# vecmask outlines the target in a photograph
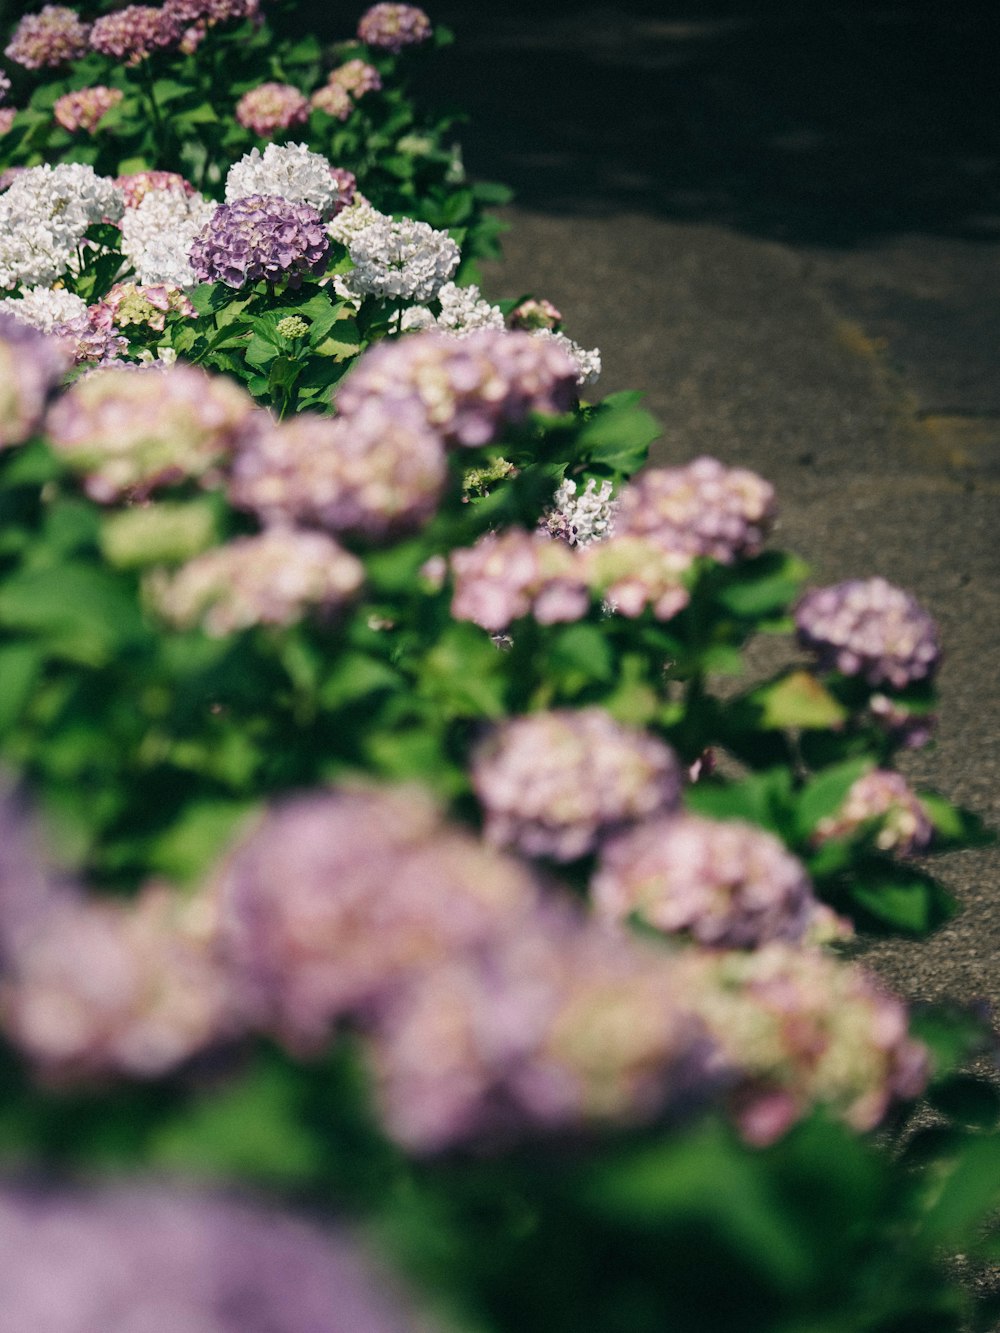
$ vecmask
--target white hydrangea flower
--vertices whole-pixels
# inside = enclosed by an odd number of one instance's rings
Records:
[[[589,478],[583,491],[579,493],[577,483],[567,478],[559,486],[554,495],[552,508],[545,513],[541,526],[552,536],[565,541],[571,545],[583,547],[608,538],[613,533],[618,501],[612,497],[612,484],[606,480],[598,484],[594,478]]]
[[[326,229],[326,234],[340,245],[350,245],[351,241],[374,222],[379,221],[386,222],[390,220],[388,214],[379,212],[377,208],[361,194],[355,194],[354,203],[341,210]]]
[[[483,299],[479,288],[475,284],[460,288],[453,282],[448,282],[440,289],[438,296],[441,312],[436,321],[436,326],[439,330],[462,336],[475,330],[484,328],[505,329],[505,320],[500,308]]]
[[[188,258],[191,242],[216,211],[217,205],[200,194],[188,195],[182,188],[150,190],[135,208],[126,209],[121,222],[123,252],[134,268],[137,281],[144,284],[171,283],[183,289],[196,285],[198,280]]]
[[[227,204],[250,195],[275,195],[290,201],[308,204],[326,218],[340,197],[338,186],[331,174],[331,164],[327,158],[310,150],[303,144],[272,145],[267,145],[263,153],[255,147],[231,167],[226,177],[225,198]]]
[[[401,332],[411,332],[424,331],[437,328],[437,321],[432,311],[427,306],[411,306],[398,315],[398,327]]]
[[[54,290],[46,287],[34,286],[25,290],[20,298],[7,298],[0,301],[0,314],[8,315],[27,325],[48,333],[58,326],[80,319],[86,320],[88,312],[87,304],[78,295],[62,289]]]
[[[355,269],[345,275],[345,284],[357,295],[407,299],[422,303],[433,299],[455,271],[460,261],[460,248],[447,232],[436,230],[426,223],[407,218],[397,220],[381,216],[348,238],[346,244]]]
[[[124,205],[123,195],[110,179],[98,176],[90,165],[72,164],[46,165],[21,171],[0,199],[0,287],[10,288],[18,284],[49,287],[69,269],[90,224],[120,218]]]
[[[572,358],[578,367],[577,383],[582,386],[594,384],[601,374],[602,366],[601,352],[598,348],[586,350],[562,332],[544,328],[530,331],[532,336],[553,340]]]

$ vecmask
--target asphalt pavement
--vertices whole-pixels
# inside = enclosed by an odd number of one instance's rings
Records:
[[[433,94],[471,113],[462,135],[469,171],[515,187],[503,262],[486,272],[489,296],[545,295],[563,311],[571,337],[604,353],[599,392],[638,387],[664,428],[653,461],[682,462],[704,452],[756,469],[776,484],[783,509],[778,540],[810,561],[816,583],[879,574],[912,591],[939,620],[945,646],[938,741],[906,759],[906,772],[1000,824],[1000,244],[1000,122],[992,54],[1000,47],[1000,12],[994,4],[850,3],[733,3],[499,4],[486,11],[463,0],[441,0],[431,17],[455,28],[457,43],[439,58]],[[962,902],[961,915],[926,942],[871,943],[868,959],[911,1000],[987,1000],[1000,1015],[1000,854],[989,848],[950,855],[935,867]]]

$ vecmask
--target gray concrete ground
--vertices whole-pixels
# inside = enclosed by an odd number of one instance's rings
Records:
[[[487,16],[454,0],[434,12],[460,31],[446,89],[473,117],[463,136],[471,171],[512,181],[518,191],[503,263],[489,268],[487,287],[493,296],[545,295],[563,310],[571,336],[605,354],[601,391],[639,387],[665,428],[653,454],[658,462],[682,461],[704,451],[755,468],[777,484],[782,503],[780,541],[810,561],[817,582],[878,573],[911,590],[939,618],[946,647],[938,743],[908,759],[909,774],[1000,823],[1000,523],[1000,199],[995,101],[986,109],[983,52],[1000,33],[995,10],[967,4],[957,16],[898,0],[880,6],[676,3],[529,8],[511,5]],[[927,942],[874,943],[870,960],[913,999],[986,998],[1000,1014],[1000,857],[993,849],[955,854],[936,866],[963,903],[963,914]]]

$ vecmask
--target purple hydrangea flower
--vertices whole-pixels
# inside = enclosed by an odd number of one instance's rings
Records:
[[[214,469],[233,453],[239,442],[271,421],[242,389],[223,376],[211,376],[195,367],[179,363],[162,370],[110,369],[91,374],[75,383],[50,411],[46,424],[53,447],[72,466],[84,473],[84,488],[96,501],[110,502],[127,495],[145,495],[154,489],[192,479],[209,479]]]
[[[259,625],[284,626],[296,623],[309,614],[332,617],[352,599],[364,582],[365,572],[360,562],[323,533],[273,528],[261,534],[235,539],[195,557],[172,575],[159,571],[149,579],[148,593],[157,611],[170,623],[181,628],[201,627],[210,637],[222,637]]]
[[[815,924],[821,910],[805,870],[777,838],[756,826],[739,821],[717,822],[687,813],[647,821],[607,842],[601,850],[599,867],[592,884],[593,901],[600,915],[621,922],[635,914],[646,923],[665,932],[687,932],[698,942],[714,947],[753,948],[774,939],[801,941]]]
[[[380,343],[368,350],[337,392],[335,403],[341,415],[350,416],[372,394],[413,400],[421,407],[429,424],[449,443],[468,446],[483,445],[496,439],[506,425],[523,422],[531,412],[559,414],[570,410],[577,401],[576,368],[561,349],[524,333],[484,329],[461,339],[431,331]]]
[[[290,287],[300,286],[303,276],[322,274],[331,246],[319,213],[308,204],[294,203],[276,196],[250,195],[220,206],[189,248],[191,264],[200,282],[220,281],[234,289],[264,280],[270,283],[287,282]]]
[[[47,336],[6,314],[0,313],[0,448],[24,442],[38,429],[50,394],[73,362],[67,349],[58,338]]]
[[[569,547],[542,534],[516,529],[483,535],[472,547],[451,552],[450,562],[454,585],[452,613],[456,619],[470,621],[493,632],[505,630],[513,621],[530,613],[542,624],[573,622],[586,614],[590,603],[588,588]]]
[[[219,23],[247,19],[257,20],[260,16],[260,0],[165,0],[164,9],[180,28],[186,28],[197,25],[214,26]]]
[[[412,969],[435,969],[445,957],[519,926],[538,901],[535,880],[524,867],[482,846],[469,833],[446,825],[428,795],[415,787],[380,790],[342,790],[294,798],[274,808],[229,859],[214,887],[220,950],[249,1021],[275,1031],[296,1048],[308,1048],[327,1039],[332,1025],[340,1018],[377,1007]]]
[[[360,19],[357,32],[358,38],[367,45],[397,53],[405,47],[422,43],[430,38],[432,30],[428,16],[420,9],[411,5],[395,3],[378,3],[368,9]]]
[[[860,676],[872,687],[885,684],[898,689],[933,676],[941,654],[935,622],[911,595],[878,577],[865,580],[850,580],[807,593],[796,607],[795,618],[800,644],[816,654],[821,670],[836,670],[847,676]]]
[[[503,934],[481,949],[464,951],[436,967],[416,973],[379,1018],[370,1048],[378,1105],[388,1132],[412,1152],[426,1154],[464,1145],[503,1142],[528,1133],[581,1130],[601,1124],[638,1124],[669,1111],[675,1114],[703,1100],[718,1085],[714,1049],[691,1010],[670,957],[638,939],[588,925],[571,912],[550,906],[515,931]]]
[[[616,532],[609,537],[590,544],[579,553],[582,575],[593,592],[603,597],[609,611],[631,618],[638,617],[648,608],[657,620],[668,620],[688,606],[690,595],[683,578],[691,564],[692,556],[684,551],[661,545],[657,539]]]
[[[280,522],[318,526],[336,534],[352,534],[374,540],[416,529],[435,513],[447,474],[445,452],[439,437],[428,429],[420,412],[405,405],[372,398],[349,418],[332,420],[305,413],[255,437],[235,460],[228,494],[237,506],[251,510],[268,523]]]
[[[603,840],[633,823],[658,813],[677,809],[683,780],[678,759],[667,745],[649,733],[621,724],[600,707],[560,710],[530,714],[499,723],[472,756],[471,780],[486,814],[486,837],[495,844],[514,847],[530,855],[569,861],[596,849]]]
[[[123,61],[128,67],[137,65],[154,51],[176,45],[181,38],[181,30],[169,13],[163,8],[140,4],[135,4],[99,17],[91,26],[89,38],[91,48],[107,56],[111,56]]]
[[[411,1333],[425,1327],[384,1274],[376,1271],[345,1232],[325,1232],[294,1217],[224,1197],[143,1182],[88,1192],[8,1186],[0,1191],[0,1281],[4,1294],[4,1318],[10,1330],[35,1333],[126,1333],[374,1333]]]
[[[306,123],[309,113],[309,101],[298,89],[291,85],[275,82],[266,82],[245,93],[239,100],[235,109],[235,117],[238,123],[263,138],[269,138],[278,132]]]
[[[680,983],[691,1006],[706,1024],[730,1065],[741,1075],[742,1084],[733,1106],[742,1135],[757,1146],[773,1142],[815,1105],[827,1106],[859,1133],[875,1128],[895,1098],[915,1098],[925,1087],[929,1066],[926,1048],[909,1037],[905,1006],[862,968],[821,951],[775,941],[755,951],[730,953],[688,949],[679,959]]]
[[[876,769],[858,778],[849,789],[840,808],[832,815],[820,821],[815,830],[815,840],[821,843],[833,838],[850,838],[862,830],[876,825],[875,844],[882,851],[893,851],[905,857],[925,850],[933,840],[933,829],[924,807],[901,774],[893,771]]]
[[[703,457],[682,468],[647,469],[621,491],[615,529],[619,535],[642,536],[665,547],[693,556],[708,557],[726,564],[759,554],[773,523],[776,511],[773,487],[757,475],[745,469],[730,469],[714,458]]]
[[[24,16],[19,22],[5,51],[8,58],[29,69],[52,68],[76,60],[88,52],[89,25],[82,22],[75,11],[67,7],[56,5],[45,5],[39,13]]]
[[[33,931],[23,932],[1,987],[4,1032],[48,1078],[69,1079],[114,1074],[143,1078],[163,1075],[213,1043],[233,1035],[227,982],[211,951],[206,919],[197,901],[183,899],[168,885],[149,885],[136,901],[126,902],[65,898],[38,917]]]

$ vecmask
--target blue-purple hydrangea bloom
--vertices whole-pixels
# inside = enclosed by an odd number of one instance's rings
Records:
[[[267,195],[250,195],[220,206],[193,242],[189,251],[192,266],[199,280],[205,282],[218,281],[237,289],[263,280],[273,284],[283,282],[293,287],[300,285],[304,276],[322,274],[331,247],[319,213],[309,205]]]

